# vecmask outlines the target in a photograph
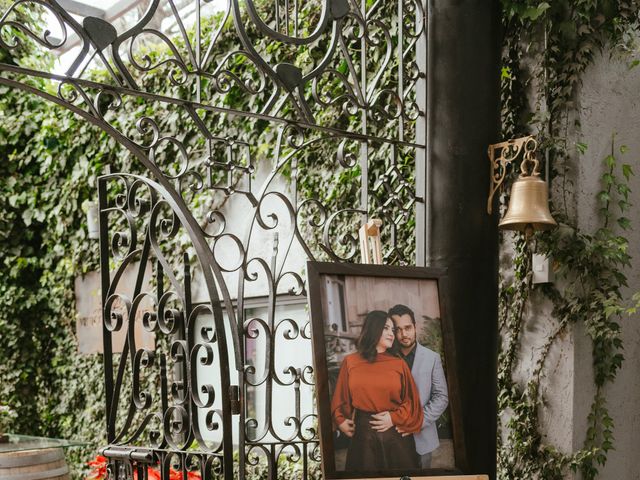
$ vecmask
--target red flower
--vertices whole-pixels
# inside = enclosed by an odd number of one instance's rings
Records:
[[[86,480],[105,480],[107,473],[107,460],[104,456],[98,455],[95,460],[88,462],[88,464],[92,469]],[[147,470],[148,474],[148,480],[162,480],[160,471],[154,468],[149,467]],[[170,469],[169,480],[184,480],[182,472],[177,471],[174,469]],[[187,472],[187,480],[201,480],[201,476],[199,472]],[[133,479],[138,480],[137,470],[134,468],[133,475]]]
[[[148,468],[147,471],[147,476],[148,480],[161,480],[161,475],[159,471],[153,468]],[[134,470],[134,480],[137,480],[137,471]]]
[[[107,459],[103,456],[99,455],[92,461],[88,462],[88,464],[92,469],[86,480],[105,480],[107,473]]]
[[[173,469],[170,470],[170,475],[169,480],[184,480],[184,478],[182,472],[179,472]],[[193,472],[189,471],[188,473],[187,471],[187,480],[201,480],[201,476],[199,472]]]

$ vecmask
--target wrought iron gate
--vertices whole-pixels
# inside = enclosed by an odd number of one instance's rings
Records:
[[[81,49],[64,76],[0,63],[0,83],[40,96],[71,110],[113,137],[135,160],[130,170],[107,173],[98,182],[108,444],[105,448],[111,479],[148,478],[148,467],[160,468],[163,479],[169,479],[170,469],[199,472],[203,478],[242,478],[262,464],[269,478],[277,478],[283,457],[296,464],[302,478],[316,477],[319,452],[313,401],[313,369],[308,359],[287,352],[311,351],[310,330],[304,311],[305,284],[303,269],[305,259],[358,260],[356,228],[371,216],[383,218],[385,257],[389,263],[420,263],[424,261],[427,184],[426,139],[427,70],[427,0],[228,0],[213,18],[201,13],[208,0],[195,0],[187,14],[177,8],[173,0],[152,0],[136,24],[121,33],[102,19],[87,17],[80,23],[54,0],[16,0],[0,19],[0,43],[11,50],[27,38],[46,50],[61,48],[73,34],[80,39]],[[41,9],[57,21],[63,38],[53,39],[43,26],[17,20],[20,9]],[[162,130],[159,115],[188,114],[193,130],[173,136]],[[179,34],[171,38],[160,31],[154,19],[161,8],[170,11]],[[149,72],[163,72],[162,93],[148,89],[139,79]],[[136,343],[136,324],[155,335],[156,348],[145,348]],[[126,117],[126,102],[148,105],[145,115]],[[127,331],[121,355],[113,351],[112,332]],[[135,287],[126,290],[122,282],[125,271],[136,271]],[[90,66],[97,62],[109,75],[99,81],[92,77]],[[326,197],[319,186],[348,185]],[[231,92],[243,99],[232,109],[224,101]],[[224,38],[236,42],[232,50],[218,48]],[[153,54],[149,46],[160,44],[162,53]],[[298,305],[297,316],[291,314],[290,305]],[[31,83],[36,76],[47,83]]]

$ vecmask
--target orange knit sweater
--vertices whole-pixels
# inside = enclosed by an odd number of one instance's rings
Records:
[[[346,419],[351,419],[354,409],[370,413],[378,413],[384,411],[389,411],[394,425],[401,428],[407,432],[414,433],[420,431],[423,423],[423,414],[418,391],[409,368],[405,361],[388,353],[378,353],[374,362],[369,362],[356,352],[345,357],[340,370],[335,390],[332,397],[331,408],[334,427],[338,426]]]

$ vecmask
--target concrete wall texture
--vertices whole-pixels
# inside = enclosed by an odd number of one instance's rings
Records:
[[[567,207],[570,215],[577,215],[577,226],[585,232],[594,232],[601,224],[596,195],[602,189],[601,178],[605,168],[604,159],[610,152],[613,137],[619,162],[631,164],[636,174],[630,181],[632,207],[627,216],[631,219],[633,230],[624,233],[630,241],[629,252],[633,258],[631,267],[625,271],[630,285],[624,293],[627,299],[640,288],[640,174],[640,68],[629,68],[630,58],[606,54],[597,57],[594,63],[583,75],[583,81],[577,93],[576,127],[572,140],[588,144],[585,155],[575,155],[570,164],[570,203]],[[582,325],[576,325],[569,334],[559,339],[553,348],[547,362],[542,390],[547,404],[541,416],[546,441],[565,452],[581,449],[586,435],[586,422],[594,393],[591,344]],[[615,450],[609,451],[607,464],[600,468],[600,479],[640,480],[640,314],[620,319],[624,348],[625,361],[615,380],[606,390],[609,411],[615,422]],[[538,358],[540,347],[556,322],[551,318],[549,302],[534,290],[527,312],[517,378],[524,381]],[[552,185],[553,198],[559,203],[560,185]],[[626,145],[628,150],[623,156],[619,150],[620,145]],[[508,242],[502,249],[508,251]],[[505,266],[504,255],[501,262]]]
[[[576,201],[579,228],[594,230],[599,223],[595,195],[601,189],[600,178],[603,172],[603,160],[610,152],[613,133],[616,147],[625,145],[629,148],[625,155],[618,154],[620,161],[632,165],[637,175],[631,179],[631,202],[633,206],[629,214],[634,230],[625,234],[630,240],[630,253],[633,257],[632,267],[625,272],[629,280],[629,288],[625,293],[628,297],[640,289],[640,175],[640,76],[639,68],[629,69],[629,57],[602,55],[584,75],[584,81],[578,95],[578,116],[580,123],[580,139],[589,146],[586,154],[577,159]],[[609,453],[608,461],[601,474],[602,479],[640,479],[640,373],[640,315],[621,318],[625,362],[614,383],[607,388],[607,395],[610,411],[615,423],[615,449]],[[574,361],[575,365],[573,414],[574,422],[573,442],[576,449],[581,445],[586,430],[585,421],[593,393],[590,365],[591,346],[580,327],[574,333]]]

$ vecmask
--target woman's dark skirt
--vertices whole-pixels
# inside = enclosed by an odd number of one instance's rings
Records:
[[[415,449],[415,443],[412,435],[403,436],[393,427],[384,432],[377,432],[371,428],[370,422],[373,414],[360,411],[356,411],[355,420],[355,433],[348,448],[345,471],[373,472],[391,470],[401,470],[405,471],[416,470],[420,468],[418,456]]]

